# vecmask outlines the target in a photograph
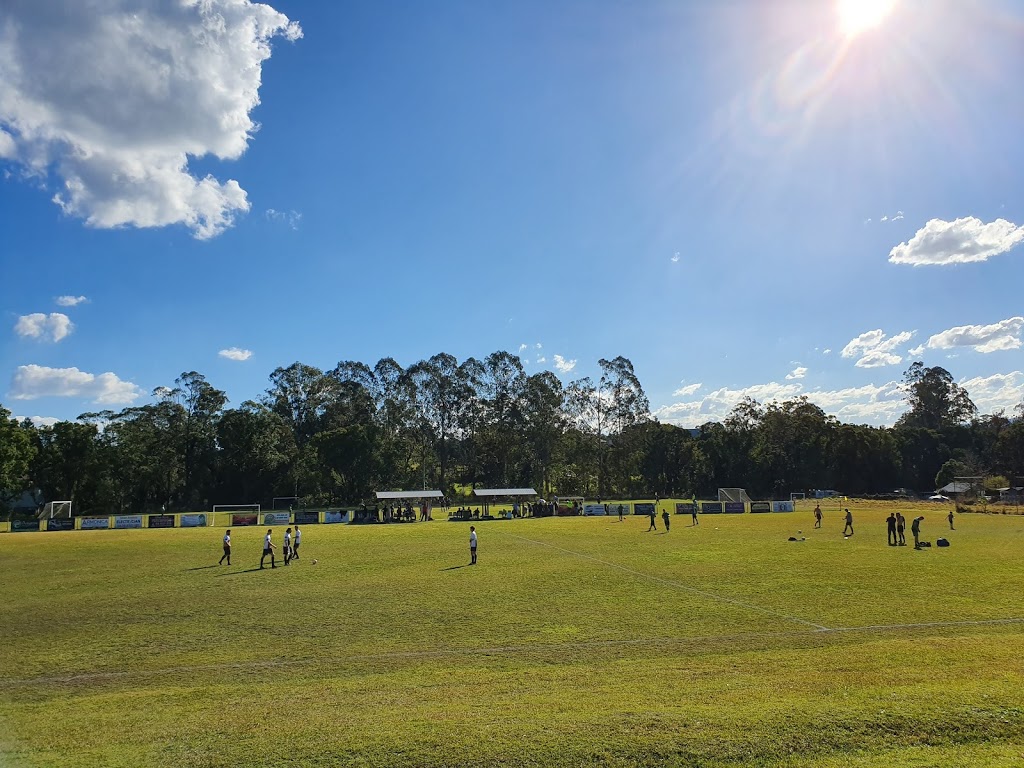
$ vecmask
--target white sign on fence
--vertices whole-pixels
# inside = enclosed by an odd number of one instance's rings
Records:
[[[141,528],[143,520],[141,515],[134,516],[114,516],[114,528],[118,529]]]
[[[207,516],[203,512],[198,514],[182,514],[180,517],[180,527],[205,527],[207,524]]]
[[[85,517],[81,519],[81,529],[105,529],[109,528],[109,517]]]
[[[263,514],[263,525],[271,526],[276,525],[289,525],[291,518],[291,513],[286,511],[284,512],[268,512]]]
[[[772,512],[793,512],[795,508],[793,501],[772,501],[771,506]]]

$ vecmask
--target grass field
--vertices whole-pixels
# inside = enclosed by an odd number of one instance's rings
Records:
[[[263,529],[235,529],[233,566],[217,566],[223,528],[2,534],[0,541],[4,598],[0,616],[0,766],[43,766],[691,766],[868,767],[1024,765],[1024,517],[964,515],[949,532],[944,507],[900,505],[908,518],[925,513],[924,539],[950,538],[949,549],[886,546],[887,503],[851,502],[857,533],[847,540],[833,501],[821,531],[812,530],[811,501],[792,514],[704,516],[694,529],[688,516],[673,516],[671,533],[647,533],[647,518],[552,518],[480,523],[480,565],[468,568],[468,524],[441,521],[405,526],[305,526],[302,560],[286,568],[257,570]],[[808,541],[787,542],[801,528]]]

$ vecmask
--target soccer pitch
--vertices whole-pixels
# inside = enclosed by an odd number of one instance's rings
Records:
[[[671,532],[647,532],[648,518],[551,518],[477,523],[480,564],[469,567],[468,523],[305,527],[301,561],[258,571],[264,528],[235,528],[233,566],[217,566],[223,528],[0,534],[4,597],[0,615],[0,766],[548,766],[601,765],[859,767],[1024,765],[1024,517],[964,515],[949,532],[943,506],[851,502],[856,534],[846,539],[833,501],[821,530],[812,530],[811,501],[792,514],[706,515],[692,528],[689,515],[673,515]],[[923,539],[950,538],[948,550],[887,547],[884,518],[897,507],[909,518],[924,513]],[[807,541],[787,542],[800,528]]]

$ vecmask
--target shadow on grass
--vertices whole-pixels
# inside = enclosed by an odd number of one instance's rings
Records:
[[[256,572],[262,570],[259,566],[245,570],[218,574],[217,573],[217,577],[231,576],[235,575],[239,575]],[[266,570],[271,570],[271,568],[266,568]]]
[[[440,569],[442,572],[460,569],[467,567],[471,564],[464,564],[462,565],[458,565]]]
[[[214,564],[212,565],[202,566],[186,569],[186,571],[192,571],[201,570],[220,567],[220,564]]]

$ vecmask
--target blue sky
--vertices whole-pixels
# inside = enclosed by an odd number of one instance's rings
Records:
[[[987,413],[1023,401],[1024,147],[1018,136],[1024,121],[1024,9],[1009,1],[710,2],[441,2],[429,4],[216,0],[208,4],[105,0],[97,14],[69,1],[11,0],[0,14],[0,119],[0,402],[20,417],[73,418],[85,411],[141,404],[183,371],[198,370],[237,404],[261,394],[272,369],[298,361],[328,369],[341,360],[414,362],[443,350],[463,359],[502,349],[521,353],[529,371],[553,369],[565,380],[596,373],[599,357],[630,357],[659,418],[689,427],[724,416],[743,394],[766,400],[804,394],[845,421],[887,425],[902,412],[897,383],[912,360],[946,367]]]

